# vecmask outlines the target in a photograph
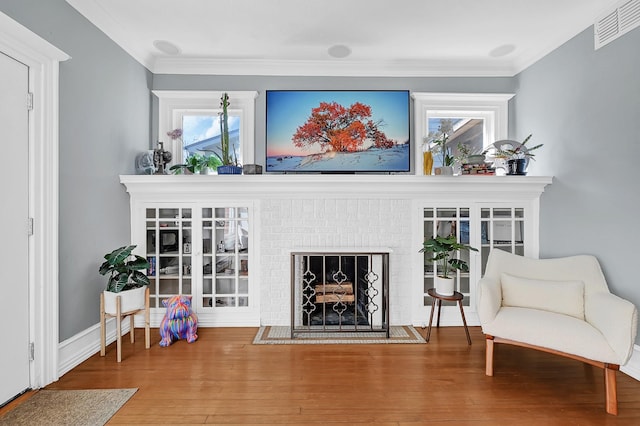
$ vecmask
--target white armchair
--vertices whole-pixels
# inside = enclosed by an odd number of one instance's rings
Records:
[[[495,249],[490,253],[484,277],[479,281],[477,309],[483,332],[486,336],[486,374],[493,377],[493,352],[495,343],[512,344],[552,353],[578,360],[604,369],[606,412],[617,415],[616,371],[630,359],[637,330],[637,309],[633,304],[610,293],[596,257],[584,255],[552,259],[531,259]]]

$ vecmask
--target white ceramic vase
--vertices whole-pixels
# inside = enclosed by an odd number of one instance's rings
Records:
[[[146,286],[141,287],[116,293],[107,291],[104,291],[104,305],[105,313],[113,315],[117,315],[117,297],[120,296],[121,304],[121,308],[120,310],[121,314],[138,310],[145,308],[145,294]]]
[[[451,296],[454,294],[455,284],[455,278],[444,278],[436,275],[435,282],[435,287],[436,293],[447,296]]]

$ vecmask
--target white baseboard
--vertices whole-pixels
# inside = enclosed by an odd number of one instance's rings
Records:
[[[99,323],[83,331],[60,343],[58,347],[58,378],[64,374],[80,364],[100,350],[100,325]],[[116,322],[114,318],[106,320],[106,340],[108,345],[116,340]],[[122,333],[124,334],[129,331],[129,321],[123,321],[122,326]]]
[[[640,345],[634,345],[634,349],[631,357],[629,361],[625,365],[620,368],[620,371],[639,381],[640,381]]]

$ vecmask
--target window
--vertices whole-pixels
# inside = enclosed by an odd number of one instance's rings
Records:
[[[465,146],[472,153],[480,152],[495,141],[508,138],[508,101],[515,95],[511,94],[470,94],[448,93],[413,93],[414,105],[414,117],[416,141],[416,153],[415,174],[422,174],[422,152],[430,132],[437,133],[440,126],[444,123],[451,124],[453,131],[447,144],[454,156],[461,154],[458,145]],[[442,158],[436,154],[434,158],[434,167],[442,166]]]
[[[193,111],[178,112],[178,118],[176,128],[180,128],[183,130],[182,137],[182,159],[183,159],[194,153],[209,153],[214,152],[220,154],[221,150],[220,144],[221,138],[221,122],[220,115],[217,111],[207,110]],[[241,114],[233,115],[229,113],[228,122],[231,157],[236,159],[239,164],[243,164],[242,150],[240,143],[240,131],[242,118]]]
[[[256,91],[153,91],[159,100],[158,140],[164,142],[164,148],[172,152],[173,157],[172,164],[181,164],[189,154],[197,152],[219,152],[220,140],[220,119],[219,115],[222,111],[220,101],[223,93],[228,93],[230,104],[228,111],[229,117],[229,128],[231,151],[241,165],[254,163],[254,145],[255,105]],[[183,133],[181,139],[172,140],[166,133],[178,128],[182,129]]]

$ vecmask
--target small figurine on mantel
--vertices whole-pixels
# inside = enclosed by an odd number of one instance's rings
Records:
[[[159,175],[166,174],[166,165],[172,160],[172,156],[171,152],[164,150],[163,146],[163,142],[159,141],[157,143],[158,147],[154,150],[154,154],[153,159],[156,170],[154,174]]]

